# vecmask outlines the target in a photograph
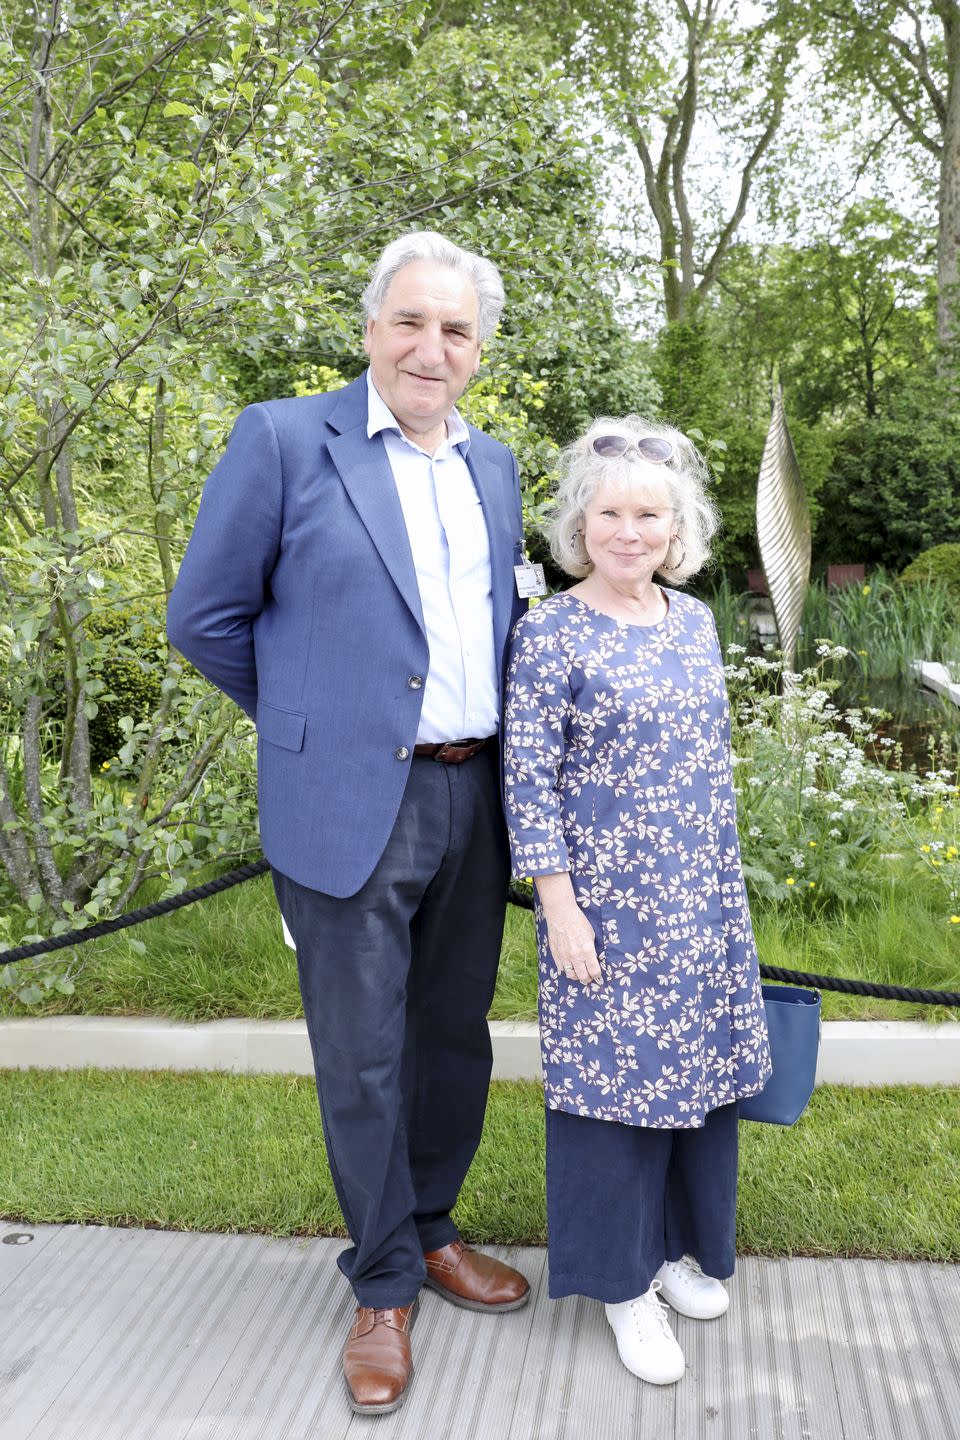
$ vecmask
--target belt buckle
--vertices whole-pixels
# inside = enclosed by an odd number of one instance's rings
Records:
[[[453,764],[462,763],[480,751],[485,743],[484,739],[468,739],[458,742],[443,742],[434,759],[439,762]]]

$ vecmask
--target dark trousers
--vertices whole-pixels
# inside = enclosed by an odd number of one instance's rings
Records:
[[[450,1213],[481,1136],[492,1058],[486,1015],[492,999],[501,943],[509,865],[499,794],[497,751],[492,746],[458,766],[415,758],[393,832],[371,877],[356,895],[341,899],[310,890],[274,870],[276,897],[296,944],[300,983],[331,1173],[352,1244],[337,1260],[362,1306],[406,1306],[416,1297],[425,1276],[423,1252],[444,1246],[458,1235]]]
[[[706,1274],[722,1280],[734,1272],[738,1149],[737,1106],[733,1103],[710,1112],[702,1129],[654,1129],[546,1110],[546,1134],[549,1294],[554,1298],[579,1293],[611,1304],[644,1294],[662,1264],[688,1254],[697,1259]]]

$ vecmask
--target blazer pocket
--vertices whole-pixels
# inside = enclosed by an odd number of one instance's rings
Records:
[[[261,700],[257,704],[256,721],[257,731],[260,738],[285,749],[297,752],[302,750],[306,719],[304,714],[275,706]]]

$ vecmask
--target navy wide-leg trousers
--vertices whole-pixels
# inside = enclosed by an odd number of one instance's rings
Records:
[[[314,1059],[321,1115],[332,1176],[351,1242],[337,1260],[362,1306],[389,1307],[411,1304],[425,1279],[423,1252],[443,1246],[458,1236],[450,1213],[481,1137],[492,1059],[486,1016],[493,995],[504,919],[509,862],[500,801],[497,748],[490,746],[459,766],[416,757],[389,842],[371,877],[354,897],[332,898],[273,872],[278,902],[295,942],[305,1016]]]
[[[549,1292],[553,1298],[579,1293],[611,1304],[644,1294],[663,1262],[692,1254],[707,1275],[723,1280],[734,1273],[738,1152],[737,1105],[732,1103],[710,1112],[701,1128],[661,1129],[628,1125],[547,1109],[546,1140]]]

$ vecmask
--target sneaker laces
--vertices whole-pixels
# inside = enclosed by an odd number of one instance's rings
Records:
[[[687,1255],[683,1255],[676,1265],[681,1271],[688,1271],[697,1277],[707,1278],[698,1261],[693,1256]]]
[[[651,1331],[657,1331],[670,1339],[674,1338],[667,1316],[669,1307],[659,1299],[658,1293],[662,1287],[660,1281],[654,1280],[646,1293],[631,1302],[631,1315],[642,1338],[649,1338]]]

